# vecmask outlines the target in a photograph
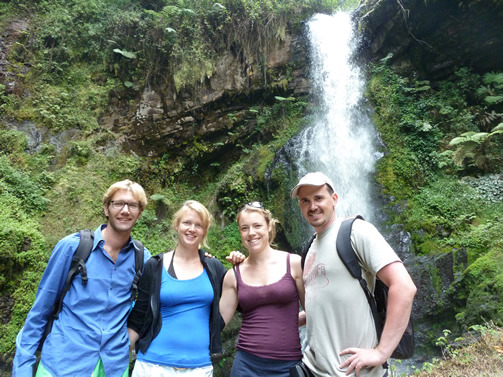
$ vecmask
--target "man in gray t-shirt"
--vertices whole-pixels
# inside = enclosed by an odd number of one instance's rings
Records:
[[[373,290],[376,276],[389,287],[389,295],[386,322],[379,345],[377,339],[375,325],[368,302],[358,281],[352,277],[335,250],[335,244],[341,221],[336,218],[335,209],[338,198],[331,180],[321,172],[306,174],[293,189],[291,194],[292,198],[298,198],[299,205],[304,218],[315,228],[316,236],[307,254],[304,272],[306,317],[307,321],[307,345],[303,360],[316,377],[339,377],[348,376],[382,377],[385,372],[381,366],[388,359],[400,340],[408,323],[416,288],[404,266],[396,254],[373,225],[361,220],[356,220],[352,226],[351,241],[370,289]]]

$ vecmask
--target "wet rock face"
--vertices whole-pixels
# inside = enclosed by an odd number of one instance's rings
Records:
[[[144,87],[135,105],[120,99],[113,100],[110,108],[100,122],[103,127],[119,132],[125,136],[124,140],[135,153],[142,156],[159,157],[167,152],[174,157],[182,150],[181,146],[192,143],[195,139],[213,144],[216,149],[225,149],[232,140],[246,137],[254,126],[254,119],[248,119],[247,109],[254,105],[269,101],[276,95],[302,95],[308,93],[310,86],[306,71],[306,48],[303,36],[287,35],[283,40],[271,43],[268,51],[264,52],[266,60],[265,65],[260,65],[254,57],[235,56],[229,52],[220,57],[216,64],[214,73],[196,88],[186,88],[176,91],[174,85],[168,83],[161,85]],[[229,139],[229,133],[235,135]]]
[[[477,0],[463,1],[436,0],[428,1],[394,1],[368,0],[356,11],[354,16],[363,35],[361,52],[370,59],[376,61],[392,53],[393,64],[405,70],[415,70],[431,78],[442,79],[451,73],[457,65],[470,66],[477,72],[485,72],[502,69],[503,43],[503,2],[496,0],[481,1]]]
[[[227,51],[216,61],[212,75],[195,87],[175,88],[173,78],[166,77],[165,82],[127,89],[120,93],[112,91],[108,106],[98,120],[100,127],[114,132],[117,137],[104,147],[122,147],[138,155],[157,158],[167,155],[175,158],[184,155],[190,146],[197,143],[196,150],[191,154],[208,159],[216,155],[229,159],[238,140],[246,139],[254,128],[256,120],[248,110],[251,106],[274,103],[274,96],[304,95],[310,91],[310,85],[306,71],[307,63],[306,42],[301,29],[294,34],[287,32],[282,38],[268,42],[258,56],[245,56],[244,52]],[[16,92],[19,80],[12,70],[25,74],[30,69],[29,65],[17,68],[7,59],[10,50],[14,43],[29,27],[28,21],[18,20],[12,22],[0,36],[0,78],[7,93]],[[42,143],[55,144],[59,153],[68,136],[44,128],[35,122],[21,122],[7,118],[8,127],[29,133],[30,151],[36,151]],[[72,129],[64,132],[77,136],[80,130]]]
[[[0,81],[5,87],[5,91],[8,93],[16,92],[18,85],[15,72],[26,74],[29,68],[25,67],[22,67],[16,64],[12,65],[8,58],[10,52],[17,39],[28,29],[29,25],[28,20],[22,19],[16,20],[9,23],[5,29],[0,35]]]

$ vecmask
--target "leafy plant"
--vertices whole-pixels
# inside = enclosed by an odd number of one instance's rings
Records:
[[[472,326],[469,332],[464,335],[463,338],[456,339],[452,343],[449,339],[441,340],[441,343],[446,344],[450,351],[445,353],[444,358],[440,359],[434,359],[430,362],[424,363],[422,369],[415,372],[413,376],[424,377],[471,377],[480,376],[495,377],[500,374],[501,356],[501,350],[499,345],[503,338],[503,334],[502,329],[491,322],[480,325]],[[449,330],[445,330],[448,336],[450,335]]]
[[[44,197],[45,189],[38,183],[33,181],[27,173],[17,169],[10,164],[7,157],[0,155],[0,191],[4,191],[19,199],[21,202],[21,208],[22,208],[29,213],[35,213],[44,210],[49,201]]]
[[[453,157],[455,164],[460,167],[467,166],[474,166],[484,171],[499,171],[499,168],[494,169],[494,165],[498,166],[502,159],[501,151],[494,151],[497,153],[490,153],[490,143],[492,142],[495,135],[503,134],[503,123],[499,123],[491,132],[473,132],[473,131],[464,133],[450,141],[448,145],[456,147]]]
[[[496,105],[503,102],[503,73],[496,73],[492,72],[490,73],[486,73],[483,77],[483,81],[486,86],[483,86],[477,89],[477,94],[483,97],[487,105]]]
[[[472,177],[468,176],[461,179],[461,182],[473,188],[477,191],[476,195],[472,196],[472,199],[482,199],[488,202],[493,203],[497,203],[503,201],[503,176],[496,174],[491,174],[478,177]]]

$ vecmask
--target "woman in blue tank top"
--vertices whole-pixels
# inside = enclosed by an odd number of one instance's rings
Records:
[[[302,357],[298,326],[305,324],[305,314],[299,312],[299,300],[304,307],[304,289],[300,256],[271,248],[275,233],[276,221],[260,202],[253,202],[244,206],[237,215],[237,220],[242,242],[250,254],[246,260],[225,275],[220,310],[227,325],[239,304],[243,318],[238,340],[237,350],[230,377],[262,376],[273,377],[289,377],[289,371]]]
[[[227,269],[217,259],[205,257],[203,250],[199,249],[200,245],[206,245],[206,239],[212,216],[202,204],[196,201],[191,200],[186,202],[174,216],[173,225],[177,232],[178,242],[174,250],[154,256],[146,263],[139,287],[139,296],[128,320],[128,326],[131,344],[137,350],[137,357],[133,373],[133,377],[169,376],[181,374],[185,376],[204,377],[214,375],[210,354],[221,352],[220,330],[223,326],[223,320],[219,314],[218,303],[221,293],[222,281]]]

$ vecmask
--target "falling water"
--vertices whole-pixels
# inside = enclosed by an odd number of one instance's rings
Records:
[[[366,103],[363,94],[365,83],[362,70],[352,57],[358,43],[349,14],[341,12],[333,15],[317,14],[308,22],[307,27],[310,50],[312,92],[314,105],[314,117],[310,125],[288,143],[282,152],[284,157],[280,160],[296,181],[306,173],[312,171],[322,171],[333,180],[339,200],[336,210],[338,216],[342,217],[358,214],[377,225],[379,205],[374,202],[373,178],[376,162],[382,155],[378,150],[378,135],[371,121],[370,108]],[[299,248],[312,233],[312,228],[307,229],[296,203],[288,202],[285,208],[289,220],[283,226],[288,239],[293,246]],[[408,365],[421,364],[420,360],[411,359],[402,364],[396,365],[397,371],[406,371]],[[408,243],[404,242],[404,246],[400,248],[401,254],[408,255]],[[304,329],[301,328],[301,337],[304,348],[305,342]]]
[[[377,155],[376,148],[377,136],[369,116],[363,97],[364,82],[360,68],[353,62],[352,55],[357,43],[350,18],[347,13],[340,12],[334,15],[317,14],[307,23],[311,54],[311,78],[316,109],[313,123],[296,137],[293,145],[289,148],[296,165],[299,177],[310,171],[322,171],[332,179],[339,197],[339,203],[337,207],[337,215],[343,217],[356,214],[360,214],[370,221],[374,214],[372,208],[371,182]]]

